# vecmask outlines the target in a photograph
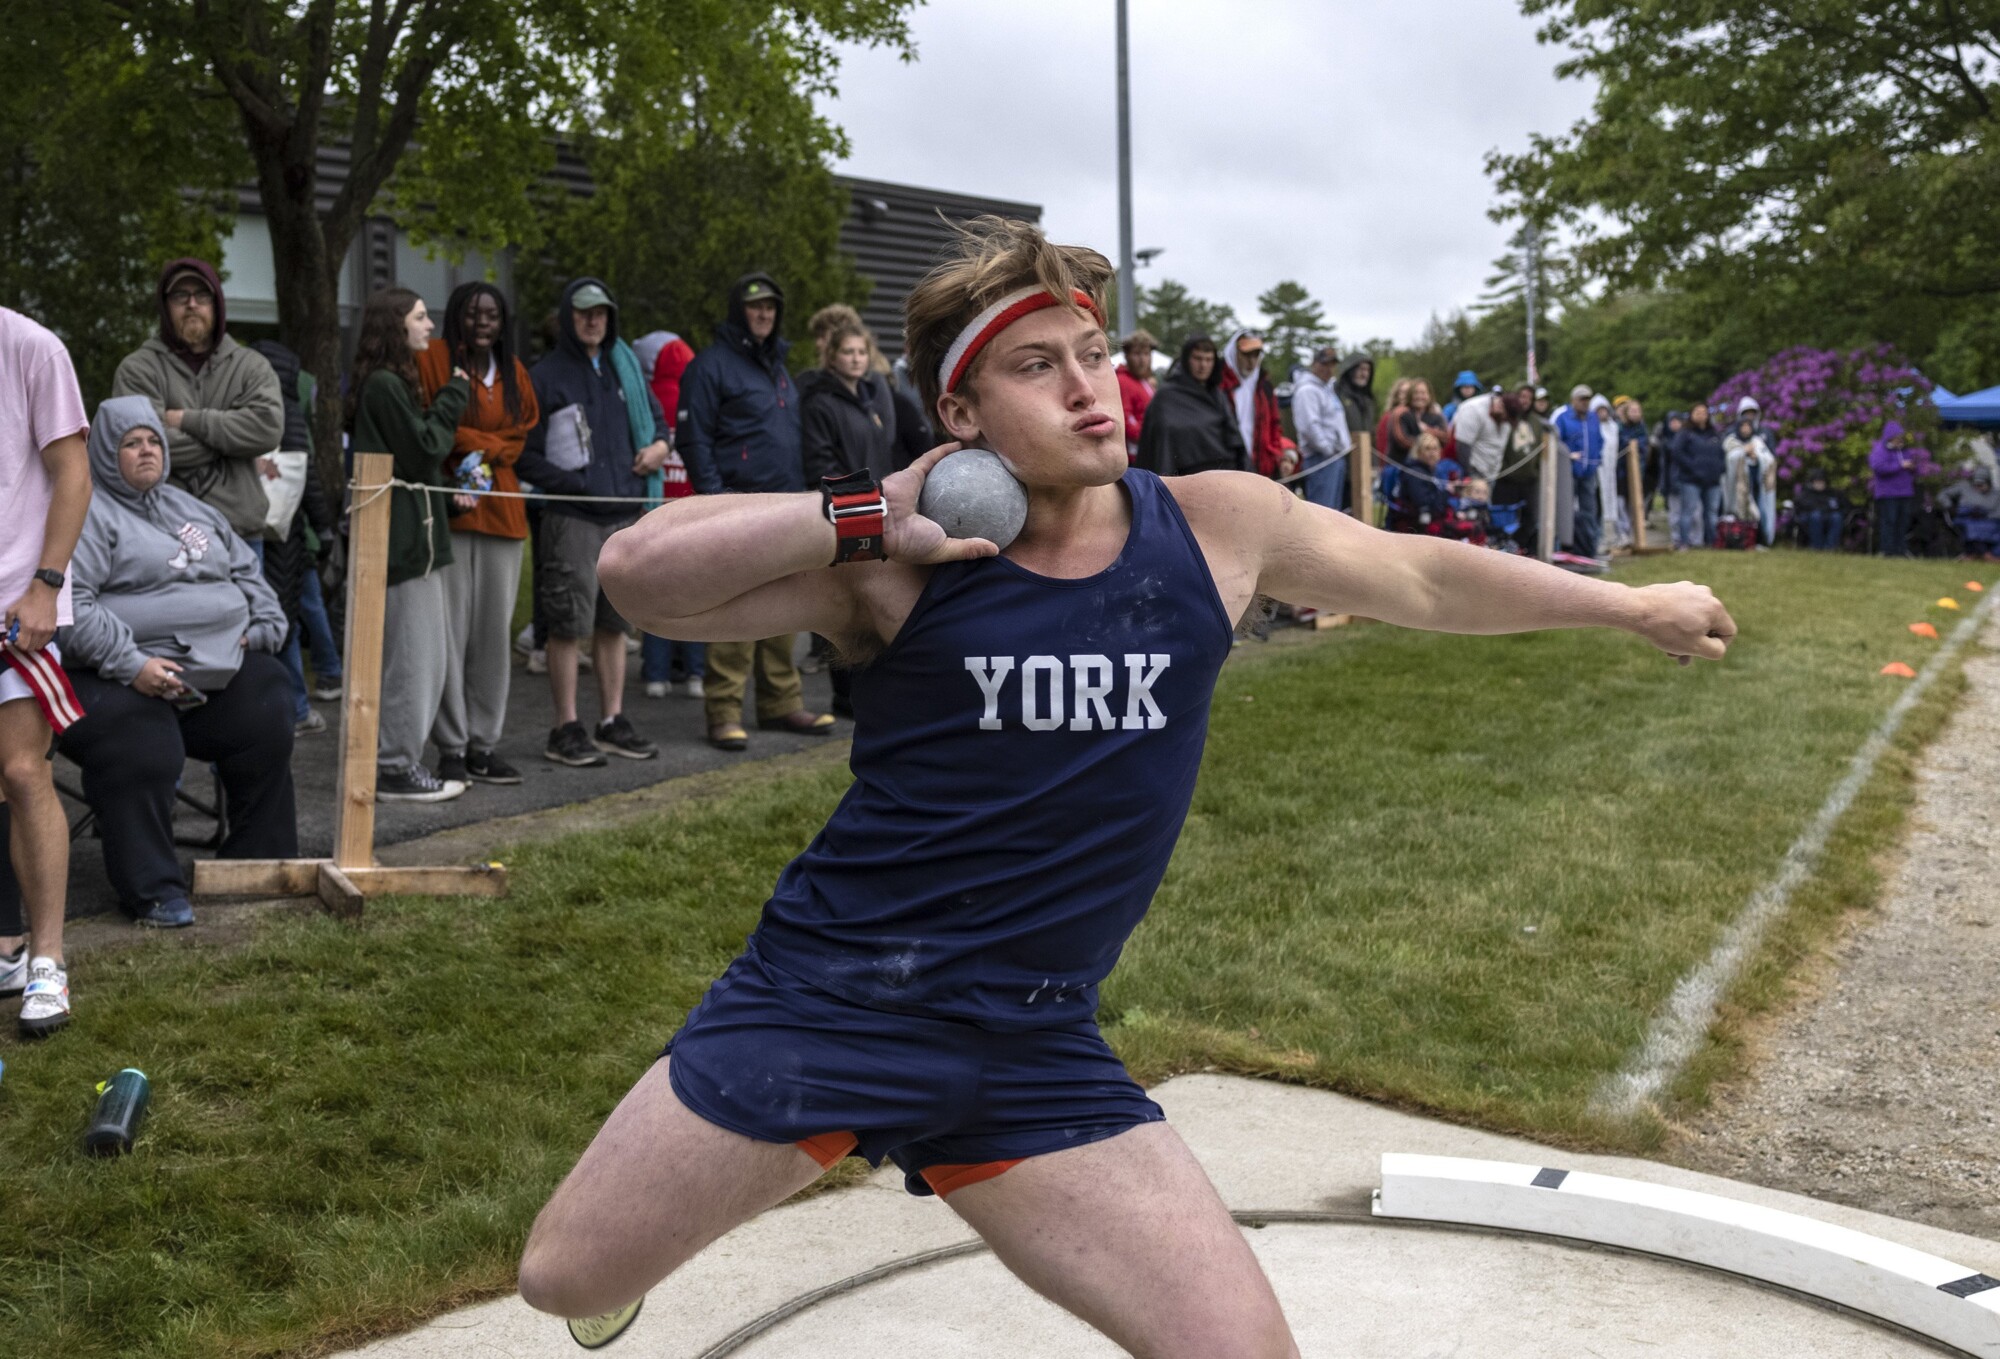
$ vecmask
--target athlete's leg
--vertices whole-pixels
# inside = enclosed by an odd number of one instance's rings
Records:
[[[1285,1359],[1298,1354],[1274,1293],[1238,1227],[1192,1154],[1169,1125],[1155,1121],[1105,1140],[1026,1159],[1003,1174],[952,1191],[946,1202],[976,1229],[1011,1270],[1037,1291],[1089,1323],[1141,1359],[1199,1356],[1203,1359]]]
[[[628,1092],[536,1220],[523,1254],[518,1281],[523,1299],[540,1310],[571,1318],[597,1316],[632,1302],[722,1234],[807,1185],[822,1172],[819,1163],[795,1145],[757,1141],[708,1123],[682,1104],[668,1082],[669,1059],[662,1059]]]

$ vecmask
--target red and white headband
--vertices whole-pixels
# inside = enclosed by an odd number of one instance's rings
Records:
[[[939,369],[939,392],[948,393],[956,389],[982,350],[1007,327],[1026,315],[1062,303],[1054,294],[1038,285],[1015,291],[1001,298],[970,321],[947,350]],[[1072,300],[1103,324],[1104,318],[1093,299],[1080,289],[1072,289]]]

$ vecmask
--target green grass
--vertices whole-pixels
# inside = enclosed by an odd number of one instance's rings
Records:
[[[1659,1125],[1603,1126],[1586,1112],[1594,1085],[1625,1059],[1665,995],[1774,866],[1898,690],[1874,672],[1891,658],[1920,665],[1934,646],[1903,631],[1935,598],[1983,568],[1770,554],[1646,562],[1620,571],[1631,582],[1697,572],[1717,586],[1745,631],[1728,664],[1682,671],[1628,639],[1594,633],[1469,640],[1362,627],[1243,654],[1219,686],[1207,764],[1184,839],[1155,907],[1105,991],[1106,1033],[1144,1080],[1205,1066],[1278,1075],[1564,1141],[1643,1149]],[[401,1328],[454,1304],[506,1290],[528,1221],[601,1120],[742,940],[779,866],[811,836],[845,785],[844,769],[780,772],[627,829],[570,836],[508,852],[515,890],[507,902],[376,901],[359,929],[302,910],[276,914],[226,948],[163,939],[83,958],[75,974],[81,1020],[58,1040],[30,1049],[0,1037],[0,1353],[91,1357],[312,1354]],[[1874,863],[1900,827],[1911,756],[1958,692],[1955,678],[1936,686],[1733,999],[1718,1039],[1674,1091],[1690,1101],[1733,1065],[1744,1019],[1782,997],[1797,961],[1875,890]],[[96,1081],[131,1063],[154,1078],[153,1114],[133,1157],[93,1163],[76,1152]]]

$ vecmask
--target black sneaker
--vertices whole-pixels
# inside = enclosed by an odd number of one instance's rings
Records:
[[[580,722],[570,722],[552,730],[544,752],[545,758],[553,762],[578,767],[599,767],[609,763],[594,747],[589,734]]]
[[[440,781],[466,783],[471,781],[468,773],[467,760],[463,754],[441,754],[437,774]]]
[[[640,736],[621,712],[598,725],[592,737],[592,744],[599,750],[631,759],[641,760],[654,758],[659,752],[656,744]]]
[[[376,801],[440,802],[457,798],[466,791],[467,785],[464,781],[443,781],[422,765],[415,765],[404,769],[394,770],[378,769],[376,792]]]
[[[474,748],[469,750],[465,758],[464,767],[471,781],[491,784],[514,785],[522,783],[523,777],[519,771],[499,757],[496,752]]]

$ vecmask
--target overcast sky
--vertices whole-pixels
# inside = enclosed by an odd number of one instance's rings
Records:
[[[1475,302],[1508,231],[1485,216],[1494,194],[1482,166],[1489,150],[1521,151],[1532,131],[1561,132],[1589,109],[1590,87],[1553,76],[1559,51],[1543,46],[1511,0],[1130,0],[1135,246],[1164,248],[1140,282],[1172,278],[1251,317],[1258,294],[1280,279],[1295,278],[1320,300],[1345,342],[1380,336],[1412,342],[1430,315]],[[853,156],[840,167],[855,175],[1042,204],[1051,236],[1118,254],[1114,0],[935,0],[912,16],[918,59],[907,66],[883,50],[846,50],[836,98],[823,107],[850,135]]]

